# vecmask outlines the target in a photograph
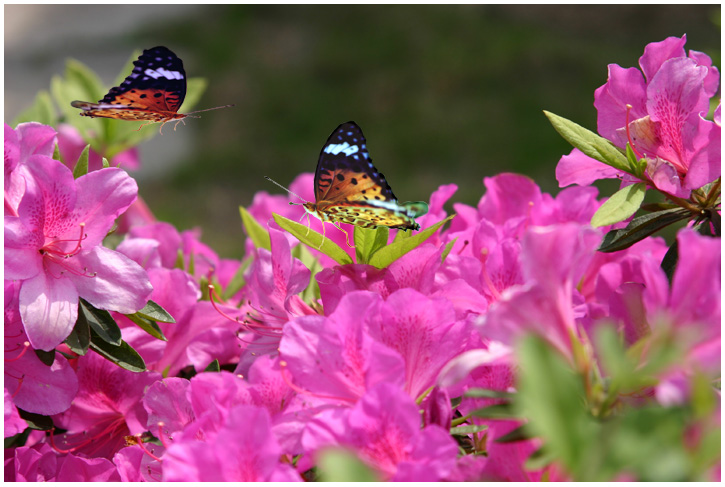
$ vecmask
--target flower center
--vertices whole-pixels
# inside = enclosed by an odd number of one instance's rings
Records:
[[[82,249],[82,241],[87,238],[87,234],[84,233],[85,223],[79,223],[79,235],[77,239],[63,239],[55,238],[44,245],[38,252],[43,256],[45,264],[51,263],[55,264],[61,268],[60,275],[52,277],[59,278],[66,272],[79,276],[89,277],[93,277],[97,274],[94,272],[89,272],[87,268],[80,269],[73,266],[67,260],[78,254]],[[70,250],[66,250],[65,242],[74,242],[75,246]]]

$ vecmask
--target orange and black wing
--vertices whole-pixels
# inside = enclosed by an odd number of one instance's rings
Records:
[[[362,131],[354,122],[348,122],[341,125],[330,135],[321,152],[314,180],[316,205],[318,211],[327,215],[331,220],[371,228],[382,226],[417,229],[418,226],[414,218],[420,215],[420,205],[413,207],[398,202],[383,174],[378,171],[372,163]]]
[[[374,166],[367,150],[366,141],[360,128],[353,122],[348,122],[341,125],[332,133],[323,147],[319,159],[314,180],[316,203],[324,201],[337,203],[354,202],[367,202],[386,201],[393,202],[397,200],[385,178]]]
[[[135,61],[133,71],[120,85],[111,89],[106,96],[97,103],[74,101],[71,106],[85,110],[81,115],[134,120],[149,120],[160,121],[165,119],[174,118],[184,100],[186,92],[186,76],[182,61],[167,47],[159,46],[147,50]]]

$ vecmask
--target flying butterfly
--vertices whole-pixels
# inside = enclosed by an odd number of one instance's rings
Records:
[[[161,130],[165,123],[173,120],[180,121],[189,116],[197,118],[190,114],[234,106],[228,105],[183,114],[178,112],[185,98],[187,81],[182,61],[170,50],[162,45],[144,51],[134,63],[134,67],[130,75],[118,86],[113,88],[97,103],[73,101],[71,105],[82,110],[80,116],[109,118],[122,120],[147,121],[137,129],[149,124],[161,122]]]
[[[302,205],[307,213],[317,217],[323,222],[345,223],[367,228],[374,228],[382,226],[399,229],[419,230],[420,226],[414,219],[428,212],[428,205],[424,202],[398,202],[384,176],[374,166],[367,150],[366,141],[359,126],[353,122],[347,122],[337,127],[330,136],[321,151],[314,179],[315,202],[307,202]]]

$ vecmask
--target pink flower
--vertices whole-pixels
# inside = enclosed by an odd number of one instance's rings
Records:
[[[356,405],[349,409],[334,409],[325,411],[310,421],[303,435],[303,445],[308,452],[316,453],[326,448],[337,447],[352,449],[360,459],[378,471],[385,480],[400,481],[438,481],[447,477],[455,468],[457,449],[456,444],[446,430],[437,425],[430,425],[421,429],[418,407],[410,397],[398,387],[387,383],[381,383],[367,392]]]
[[[215,359],[223,363],[235,363],[241,351],[243,343],[235,336],[241,325],[221,315],[209,301],[198,301],[201,297],[199,286],[189,274],[179,269],[168,269],[155,266],[148,271],[148,276],[154,289],[149,298],[161,306],[174,317],[176,323],[157,323],[168,341],[163,341],[153,337],[123,316],[114,314],[115,318],[122,330],[123,338],[143,357],[148,369],[174,375],[189,364],[201,371]],[[227,312],[237,312],[236,308],[227,308]]]
[[[41,362],[31,348],[21,322],[18,299],[19,284],[15,282],[5,281],[4,293],[5,297],[4,321],[5,325],[5,349],[4,374],[5,386],[15,406],[32,413],[47,415],[57,414],[69,408],[78,388],[78,382],[75,372],[62,354],[56,352],[54,362],[50,367]]]
[[[18,434],[24,431],[28,426],[26,422],[20,417],[17,409],[12,402],[12,398],[7,388],[4,388],[4,437],[7,438]]]
[[[71,169],[73,169],[87,143],[82,137],[76,128],[68,124],[60,124],[58,128],[58,145],[61,157],[64,163]],[[137,148],[131,148],[119,153],[111,158],[109,162],[110,167],[120,167],[126,170],[135,170],[139,169],[140,165]],[[88,170],[93,171],[98,170],[102,168],[102,155],[91,149],[89,153]]]
[[[114,464],[106,458],[87,458],[71,454],[59,455],[46,444],[42,444],[29,447],[20,447],[15,450],[14,464],[15,468],[15,481],[37,482],[44,481],[68,482],[113,481],[120,481],[119,475]]]
[[[271,431],[271,424],[269,415],[265,409],[246,405],[238,405],[229,409],[224,415],[221,423],[208,428],[209,422],[203,417],[197,420],[196,427],[189,427],[182,433],[177,435],[163,457],[163,481],[298,481],[302,480],[290,465],[279,461],[283,452]]]
[[[54,128],[33,122],[19,124],[14,131],[7,123],[4,128],[5,150],[4,166],[5,214],[17,215],[17,208],[25,189],[25,173],[22,167],[32,155],[52,156],[56,142],[56,133]]]
[[[310,316],[298,318],[286,325],[280,347],[280,357],[287,365],[285,372],[297,387],[317,398],[347,405],[355,403],[368,389],[381,382],[388,382],[403,387],[405,379],[405,371],[402,357],[396,351],[371,337],[368,330],[368,323],[379,314],[382,301],[379,296],[369,292],[357,291],[345,295],[330,317]]]
[[[709,110],[709,99],[716,93],[719,82],[719,73],[706,54],[693,51],[687,57],[684,49],[685,35],[681,38],[670,37],[661,42],[649,44],[640,60],[641,72],[635,68],[622,68],[615,64],[609,65],[609,75],[607,83],[595,91],[595,106],[598,111],[598,132],[623,149],[629,140],[638,158],[647,158],[646,177],[661,191],[681,197],[688,197],[690,192],[720,177],[720,125],[704,119]],[[557,168],[557,177],[561,186],[572,184],[588,184],[599,177],[616,177],[613,168],[603,168],[576,150],[571,155],[563,157]]]
[[[528,230],[522,242],[521,257],[525,284],[509,288],[483,318],[480,330],[482,336],[510,345],[526,331],[533,331],[546,339],[566,356],[571,358],[571,337],[577,335],[574,308],[577,297],[575,287],[585,272],[601,239],[600,233],[585,226],[572,223],[547,227],[535,227]]]
[[[65,412],[54,417],[54,423],[68,431],[64,434],[52,436],[53,445],[60,451],[78,453],[91,457],[103,457],[109,459],[125,445],[124,436],[142,433],[146,430],[147,414],[141,402],[145,389],[161,378],[161,374],[154,372],[136,373],[123,369],[94,353],[90,353],[78,359],[78,369],[79,391],[70,408]]]
[[[136,198],[136,183],[120,169],[110,168],[93,172],[74,180],[70,170],[59,162],[45,156],[31,156],[26,165],[28,172],[32,177],[26,178],[26,190],[18,209],[18,216],[5,216],[5,278],[20,281],[20,314],[29,340],[35,349],[51,350],[63,341],[71,331],[77,317],[79,295],[98,308],[132,314],[144,306],[151,291],[151,286],[144,270],[129,259],[100,245],[116,218]]]
[[[301,261],[291,255],[290,245],[284,232],[271,228],[269,229],[271,248],[271,252],[261,248],[256,250],[256,257],[246,277],[247,283],[244,289],[251,310],[244,319],[244,326],[257,336],[254,345],[255,350],[276,350],[280,340],[283,325],[296,316],[313,315],[318,314],[297,295],[310,284],[310,271]]]

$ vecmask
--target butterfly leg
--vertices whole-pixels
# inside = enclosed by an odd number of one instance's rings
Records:
[[[140,131],[143,127],[152,123],[156,123],[152,121],[150,121],[145,123],[140,126],[139,127],[136,131]]]
[[[184,119],[181,119],[177,120],[174,127],[174,130],[175,132],[179,122],[183,122],[184,126],[185,125],[185,121]]]
[[[352,246],[349,242],[349,236],[348,232],[340,227],[340,223],[338,222],[336,222],[332,224],[339,230],[343,232],[346,236],[346,244],[351,248],[355,248],[353,244]]]
[[[322,221],[323,237],[320,244],[317,249],[317,250],[321,250],[321,248],[324,242],[325,238],[325,221]],[[309,231],[309,228],[308,229]]]

